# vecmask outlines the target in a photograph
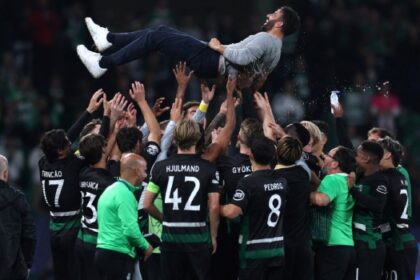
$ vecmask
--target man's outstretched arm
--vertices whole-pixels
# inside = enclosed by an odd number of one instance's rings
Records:
[[[235,64],[244,66],[262,57],[264,53],[264,47],[266,43],[263,36],[257,35],[251,40],[247,40],[246,44],[241,42],[242,43],[235,44],[235,47],[231,47],[222,45],[220,41],[213,37],[209,43],[209,47],[218,52],[231,62]]]

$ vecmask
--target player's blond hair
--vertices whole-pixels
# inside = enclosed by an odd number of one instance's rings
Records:
[[[199,127],[197,123],[191,120],[183,120],[177,124],[175,129],[174,132],[174,139],[176,144],[179,149],[185,150],[190,148],[198,143],[201,137],[201,132]]]
[[[301,121],[300,123],[308,130],[311,136],[313,141],[312,146],[314,146],[320,142],[322,138],[322,133],[318,126],[312,122],[310,121]]]

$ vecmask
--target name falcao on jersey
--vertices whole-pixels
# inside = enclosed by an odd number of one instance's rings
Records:
[[[62,178],[63,176],[62,171],[58,170],[48,171],[42,170],[42,177],[45,178]]]

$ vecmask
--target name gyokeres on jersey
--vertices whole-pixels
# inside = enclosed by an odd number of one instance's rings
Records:
[[[247,165],[244,165],[240,166],[234,167],[232,168],[232,172],[233,174],[246,173],[251,173],[252,171],[251,166]]]

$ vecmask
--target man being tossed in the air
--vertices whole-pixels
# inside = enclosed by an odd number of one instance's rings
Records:
[[[102,54],[90,51],[83,45],[77,46],[77,52],[82,62],[95,78],[102,76],[111,66],[123,64],[145,56],[152,52],[158,51],[176,61],[186,61],[188,67],[200,78],[215,78],[229,74],[240,75],[241,87],[248,87],[254,84],[264,82],[266,75],[273,71],[280,59],[283,37],[292,34],[297,31],[300,25],[300,19],[297,13],[290,7],[284,6],[274,12],[267,15],[267,20],[262,27],[262,32],[249,36],[237,44],[222,45],[218,39],[214,38],[208,43],[199,40],[187,34],[170,27],[164,26],[153,27],[129,33],[113,33],[93,22],[91,18],[86,18],[87,27],[99,52],[103,52],[109,48],[113,47],[113,52],[108,54]]]

